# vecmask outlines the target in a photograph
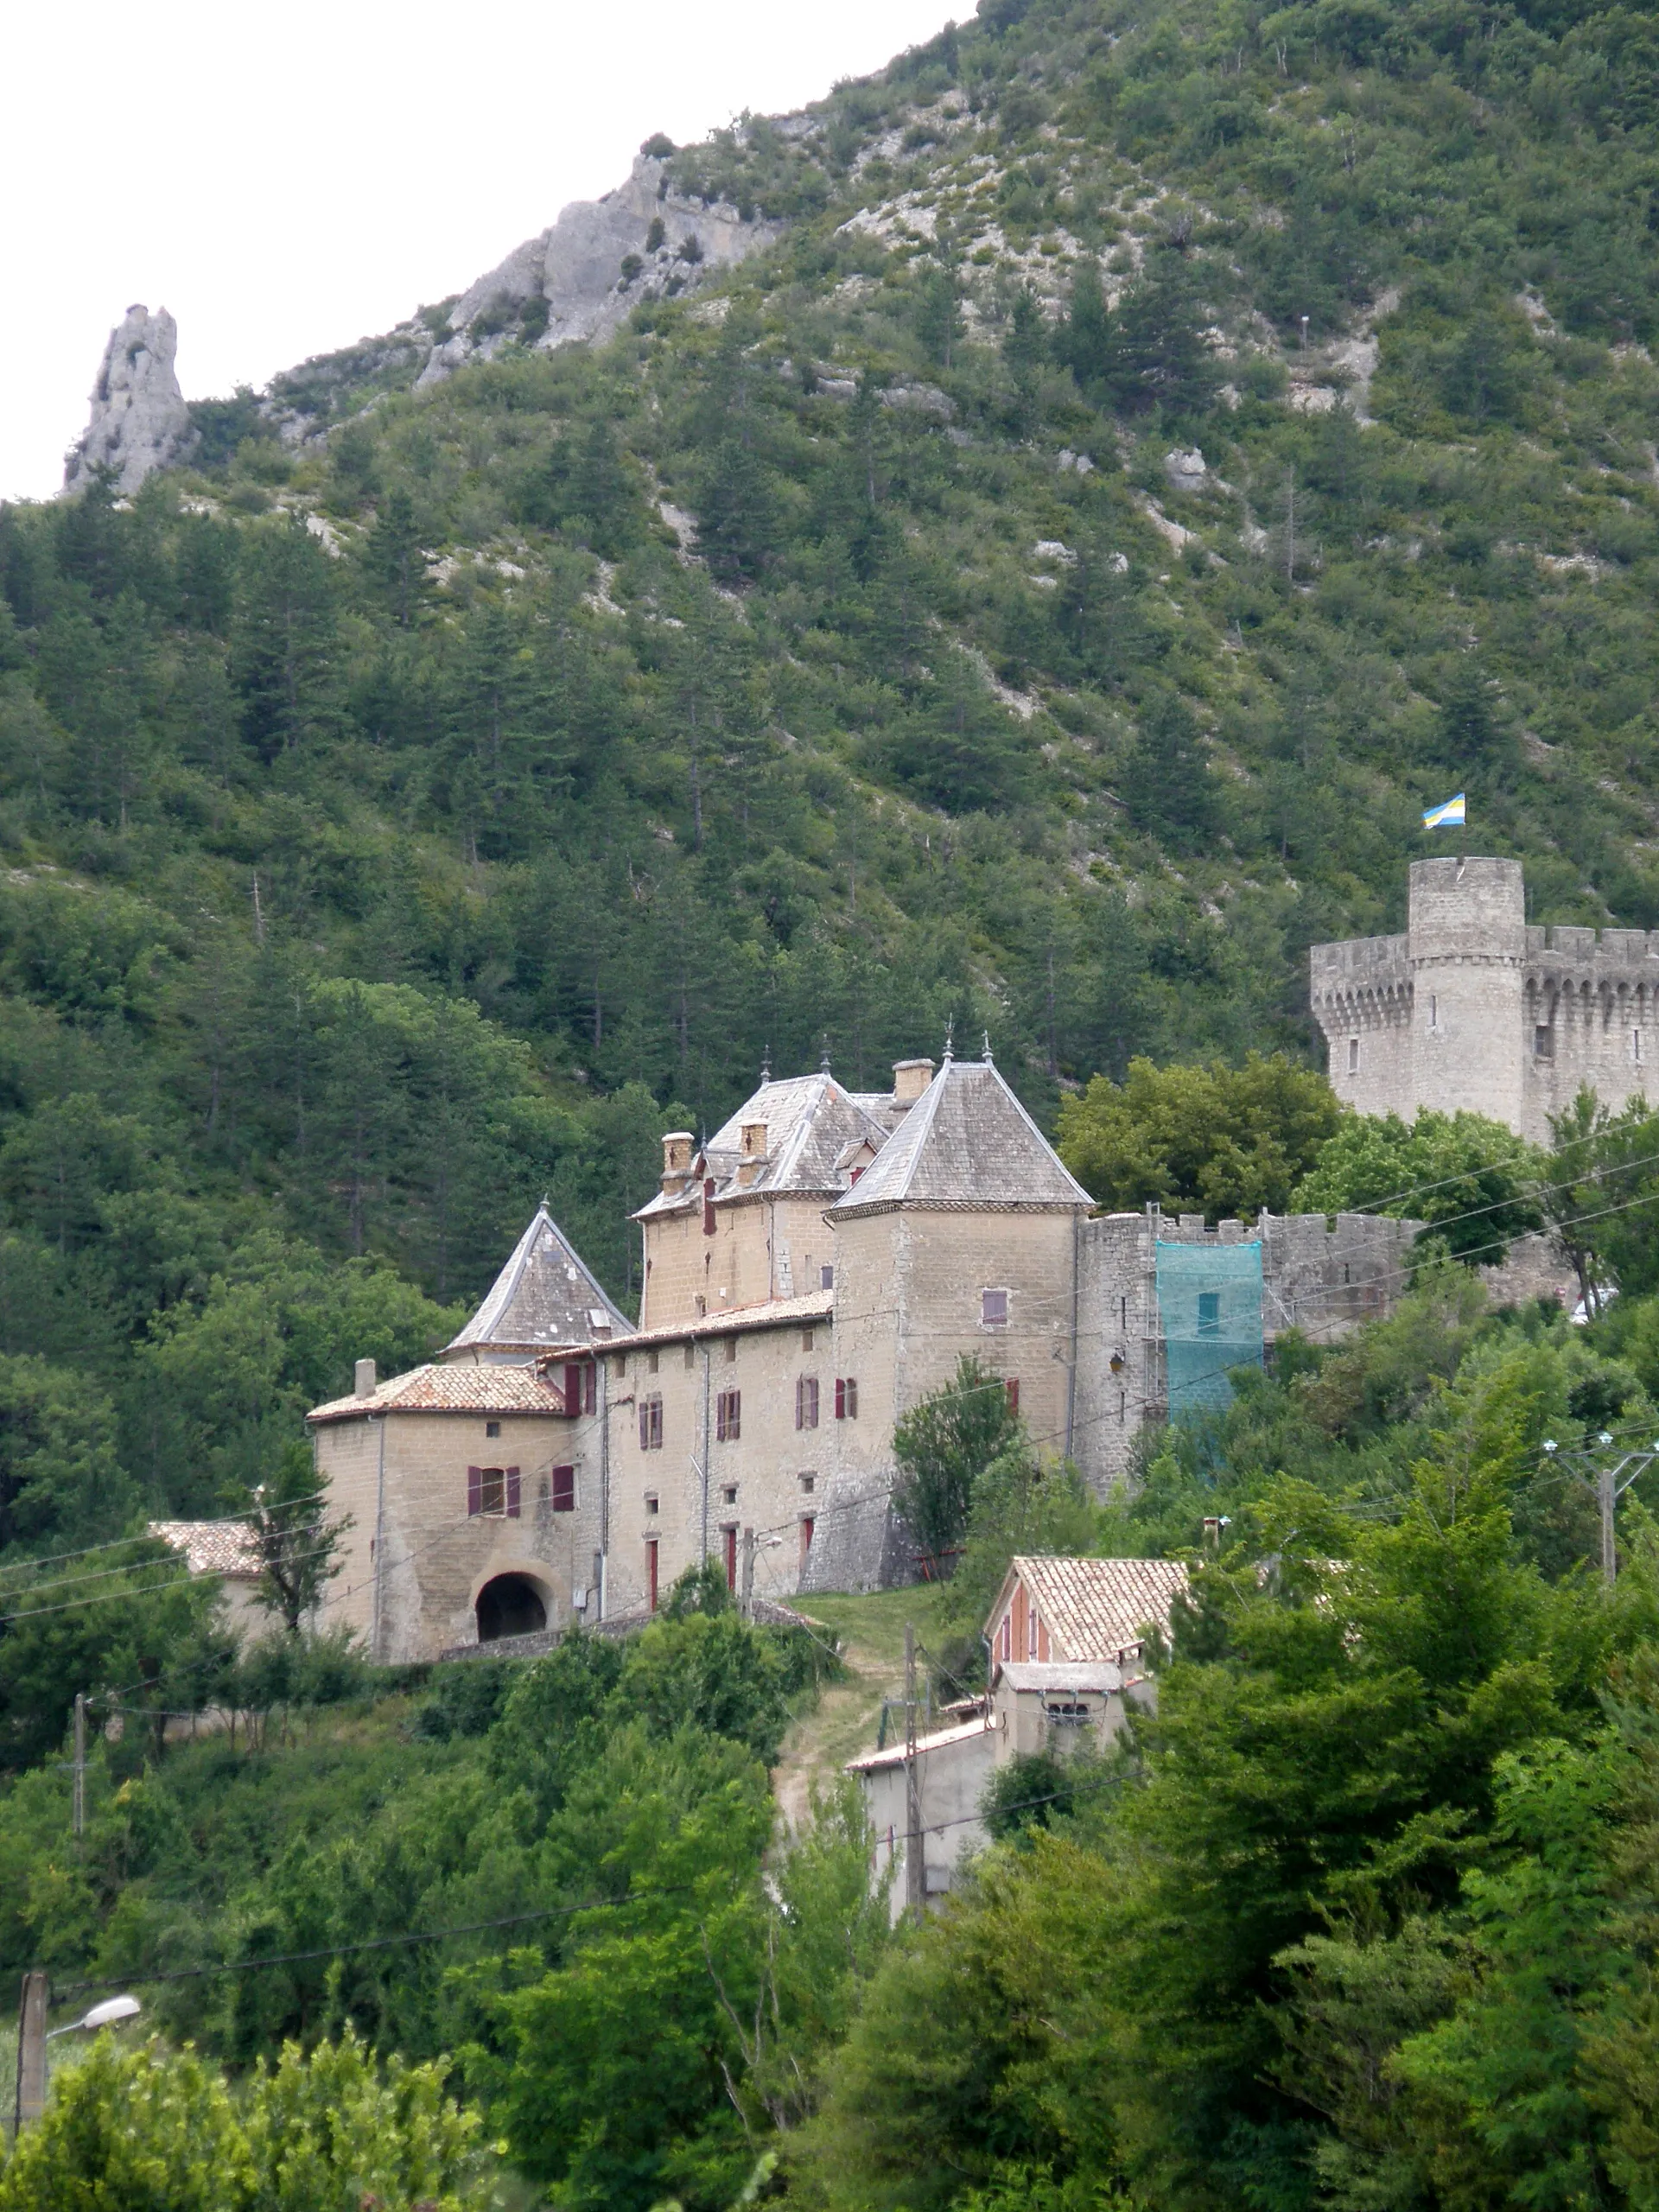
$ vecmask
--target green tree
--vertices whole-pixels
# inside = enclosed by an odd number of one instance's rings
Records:
[[[353,1522],[350,1515],[329,1516],[327,1488],[318,1477],[312,1452],[297,1440],[283,1449],[272,1483],[255,1486],[249,1517],[253,1550],[260,1569],[256,1601],[279,1618],[289,1636],[298,1636],[307,1618],[317,1610],[327,1585],[341,1570],[340,1543]]]
[[[1011,1408],[1006,1383],[983,1369],[976,1359],[963,1354],[952,1381],[903,1414],[894,1428],[893,1451],[899,1471],[892,1502],[916,1546],[925,1573],[944,1575],[968,1529],[977,1484],[988,1467],[1024,1435],[1018,1417]]]
[[[1083,1092],[1062,1099],[1057,1137],[1061,1157],[1101,1205],[1109,1210],[1132,1210],[1153,1200],[1170,1211],[1202,1210],[1211,1221],[1234,1215],[1248,1218],[1264,1207],[1281,1212],[1343,1124],[1343,1113],[1325,1078],[1278,1055],[1251,1054],[1241,1068],[1156,1067],[1149,1059],[1135,1058],[1121,1086],[1097,1074]]]
[[[1295,1189],[1293,1204],[1299,1209],[1332,1213],[1359,1210],[1424,1221],[1429,1236],[1468,1265],[1499,1260],[1512,1238],[1538,1230],[1543,1223],[1536,1191],[1550,1174],[1537,1150],[1500,1123],[1465,1111],[1448,1116],[1426,1110],[1409,1127],[1395,1116],[1346,1118]]]
[[[1196,719],[1180,696],[1160,690],[1141,714],[1139,730],[1125,752],[1120,780],[1123,801],[1136,828],[1180,849],[1191,849],[1214,824],[1217,801]]]

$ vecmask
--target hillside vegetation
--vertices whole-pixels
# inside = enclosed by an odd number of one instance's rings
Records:
[[[534,323],[497,322],[497,354],[417,397],[407,334],[199,407],[196,464],[112,497],[0,512],[0,1949],[60,1981],[143,1975],[151,2016],[209,2057],[90,2066],[49,2137],[92,2193],[117,2139],[156,2202],[213,2202],[181,2112],[208,2113],[256,2197],[260,2113],[337,2075],[378,2110],[349,2044],[227,2101],[217,2074],[345,2031],[435,2066],[404,2101],[446,2149],[383,2184],[388,2209],[460,2197],[472,2136],[436,2083],[479,2107],[526,2189],[572,2212],[787,2201],[800,2212],[1652,2211],[1659,2129],[1652,1904],[1659,1550],[1638,1490],[1621,1505],[1618,1591],[1597,1581],[1596,1438],[1652,1442],[1659,1373],[1650,1117],[1581,1118],[1553,1163],[1465,1122],[1354,1124],[1320,1084],[1304,1002],[1310,941],[1399,926],[1421,806],[1466,786],[1474,846],[1524,859],[1533,920],[1659,925],[1652,737],[1659,507],[1652,325],[1659,311],[1659,17],[1629,6],[988,0],[976,18],[785,123],[751,119],[671,158],[679,186],[786,222],[781,238],[719,283],[643,305],[610,345],[543,353]],[[232,1512],[260,1481],[308,1510],[299,1416],[367,1354],[397,1370],[443,1342],[543,1195],[622,1300],[664,1126],[713,1127],[770,1064],[877,1083],[889,1059],[980,1036],[1104,1199],[1383,1205],[1431,1183],[1440,1253],[1568,1216],[1594,1324],[1484,1310],[1469,1271],[1429,1253],[1402,1312],[1335,1351],[1288,1339],[1224,1415],[1151,1439],[1134,1493],[1102,1508],[1012,1433],[956,1486],[963,1570],[931,1611],[938,1689],[975,1679],[980,1602],[1014,1548],[1203,1554],[1147,1718],[1120,1755],[1001,1789],[995,1851],[927,1931],[889,1935],[855,1807],[837,1801],[780,1851],[766,1778],[794,1715],[793,1810],[856,1694],[804,1716],[823,1649],[743,1626],[704,1588],[627,1652],[578,1638],[536,1664],[388,1680],[323,1637],[238,1653],[156,1545],[114,1545],[151,1512]],[[86,1839],[71,1843],[62,1737],[77,1688],[100,1694]],[[0,2207],[55,2206],[55,2147],[0,2173]],[[250,1736],[168,1745],[166,1723],[223,1706],[257,1719]],[[334,2175],[329,2205],[383,2199],[367,2164]]]
[[[179,1510],[236,1495],[356,1351],[407,1364],[479,1290],[543,1190],[620,1298],[635,1288],[626,1211],[648,1192],[663,1118],[712,1126],[770,1061],[875,1082],[888,1058],[981,1033],[1046,1122],[1066,1087],[1129,1062],[1309,1048],[1301,956],[1309,940],[1397,923],[1420,804],[1466,783],[1477,843],[1523,855],[1535,919],[1659,920],[1649,771],[1656,548],[1652,19],[1570,7],[998,5],[783,128],[755,120],[675,157],[679,183],[791,220],[786,236],[711,293],[649,304],[608,347],[537,353],[531,333],[417,400],[409,348],[365,346],[279,379],[274,400],[204,403],[199,467],[153,479],[138,497],[0,512],[0,1292],[11,1425],[36,1437],[53,1396],[73,1400],[74,1447]],[[11,1445],[0,1541],[51,1533],[14,1503],[32,1481]]]

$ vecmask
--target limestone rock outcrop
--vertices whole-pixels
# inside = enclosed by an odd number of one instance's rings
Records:
[[[671,191],[664,161],[642,154],[624,185],[599,200],[567,205],[551,227],[522,245],[465,292],[450,314],[451,335],[434,348],[416,386],[429,387],[468,361],[489,358],[512,338],[527,339],[543,347],[608,335],[639,302],[696,289],[708,276],[742,260],[780,235],[782,225],[745,216],[735,206],[683,197]]]
[[[89,427],[67,457],[64,487],[67,495],[84,490],[99,467],[111,468],[117,490],[129,496],[155,471],[186,456],[197,436],[175,371],[178,327],[164,307],[153,314],[142,303],[130,306],[122,322],[111,332],[91,398]]]

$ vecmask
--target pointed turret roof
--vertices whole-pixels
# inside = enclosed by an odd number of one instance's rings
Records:
[[[633,1325],[613,1302],[552,1219],[543,1201],[479,1309],[443,1351],[444,1361],[527,1359],[555,1344],[580,1344],[628,1333]]]
[[[897,1206],[1005,1209],[1092,1209],[1094,1201],[1065,1167],[990,1060],[966,1062],[948,1058],[859,1179],[833,1206],[830,1218],[839,1221]]]

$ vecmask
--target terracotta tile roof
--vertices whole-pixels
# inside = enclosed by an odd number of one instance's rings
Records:
[[[381,1383],[370,1396],[348,1395],[315,1408],[306,1417],[313,1424],[392,1412],[472,1413],[491,1414],[563,1414],[564,1408],[562,1390],[543,1379],[537,1369],[526,1366],[428,1363]]]
[[[543,1202],[475,1314],[445,1349],[445,1359],[461,1357],[468,1351],[492,1349],[531,1353],[556,1344],[582,1342],[626,1332],[631,1326],[551,1218]]]
[[[1024,1581],[1048,1630],[1052,1649],[1062,1662],[1107,1661],[1140,1643],[1149,1623],[1166,1629],[1172,1601],[1187,1587],[1187,1571],[1179,1562],[1138,1559],[1051,1558],[1015,1556],[991,1615],[987,1631],[1001,1619],[1016,1578]]]
[[[259,1573],[259,1561],[251,1524],[245,1520],[227,1521],[153,1521],[147,1523],[147,1533],[184,1557],[191,1575],[218,1573],[239,1578],[253,1578]]]
[[[701,1319],[613,1338],[601,1346],[556,1346],[548,1357],[551,1363],[566,1351],[603,1350],[607,1351],[646,1349],[669,1343],[719,1338],[771,1327],[808,1325],[832,1319],[834,1294],[827,1291],[804,1296],[766,1301],[741,1307],[720,1309]]]
[[[840,1220],[894,1206],[1093,1209],[1093,1199],[1071,1175],[991,1062],[946,1061],[863,1175],[836,1204],[833,1217]]]

